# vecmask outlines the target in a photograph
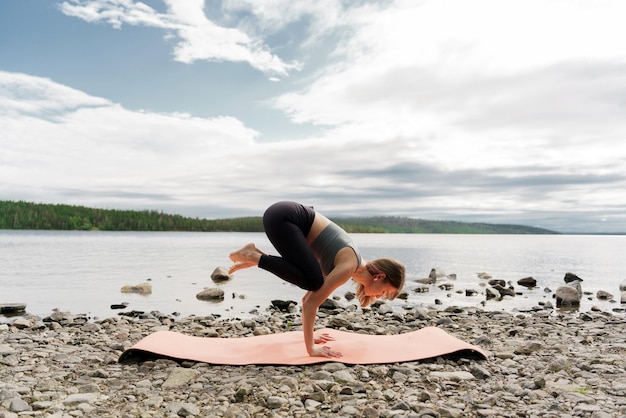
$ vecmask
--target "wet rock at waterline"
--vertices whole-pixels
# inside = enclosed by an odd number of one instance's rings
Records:
[[[144,282],[136,285],[127,285],[122,287],[121,290],[122,293],[134,293],[138,294],[147,295],[152,293],[152,286],[149,282]]]
[[[225,293],[223,289],[217,288],[206,288],[199,292],[196,296],[197,300],[212,301],[219,301],[224,299]]]

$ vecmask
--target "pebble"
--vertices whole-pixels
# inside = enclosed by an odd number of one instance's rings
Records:
[[[563,311],[493,312],[474,307],[460,307],[441,309],[407,306],[400,313],[382,304],[364,312],[359,309],[334,307],[320,313],[317,325],[373,334],[403,333],[429,326],[438,326],[456,337],[479,346],[489,354],[487,360],[465,353],[406,363],[369,365],[350,365],[334,362],[302,366],[225,366],[157,358],[151,358],[128,364],[119,364],[118,359],[123,351],[156,330],[165,329],[203,337],[233,337],[285,332],[302,326],[297,311],[270,310],[249,318],[190,317],[182,318],[154,313],[89,321],[82,317],[58,312],[46,319],[24,316],[0,325],[0,418],[48,416],[62,418],[90,416],[107,417],[198,417],[205,416],[242,417],[265,416],[322,417],[335,416],[358,417],[581,417],[604,418],[626,416],[626,319],[623,313]]]

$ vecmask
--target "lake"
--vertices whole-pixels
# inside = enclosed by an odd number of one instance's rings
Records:
[[[227,254],[249,242],[254,242],[264,251],[274,253],[264,234],[256,233],[104,232],[74,231],[16,231],[0,230],[0,303],[27,303],[27,313],[45,317],[54,309],[101,318],[115,316],[119,311],[109,309],[111,304],[128,302],[128,310],[150,311],[157,310],[165,314],[177,312],[182,316],[218,314],[224,317],[246,317],[254,310],[265,311],[272,299],[300,301],[303,291],[258,268],[237,271],[232,280],[219,285],[212,282],[210,275],[216,267],[231,265]],[[394,308],[401,309],[403,304],[433,306],[436,298],[446,305],[483,306],[490,310],[528,310],[542,301],[554,301],[545,288],[554,290],[563,283],[564,274],[570,271],[583,279],[583,291],[592,293],[582,300],[580,311],[588,311],[593,304],[607,311],[621,308],[619,284],[626,281],[626,236],[548,235],[352,234],[365,258],[393,257],[406,263],[408,300],[393,301]],[[485,295],[465,296],[465,288],[485,293],[477,272],[486,272],[497,278],[515,282],[521,278],[531,276],[538,280],[538,288],[528,290],[516,285],[516,290],[523,294],[500,301],[485,301]],[[454,289],[448,292],[431,285],[428,293],[415,293],[416,279],[427,277],[433,266],[457,276],[457,280],[444,280],[454,285]],[[198,301],[195,296],[204,288],[219,286],[224,289],[226,296],[222,302]],[[149,280],[153,288],[151,296],[120,293],[121,286],[138,284]],[[595,300],[597,290],[606,290],[614,295],[617,303]],[[334,294],[341,296],[354,288],[348,283]],[[343,297],[339,303],[349,303]]]

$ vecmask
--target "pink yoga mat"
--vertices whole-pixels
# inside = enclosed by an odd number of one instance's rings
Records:
[[[349,364],[378,364],[411,361],[435,357],[467,350],[477,353],[484,358],[488,358],[480,348],[463,341],[436,327],[427,327],[412,332],[392,335],[369,335],[330,329],[317,330],[315,335],[328,334],[336,340],[324,344],[342,353],[342,358],[309,357],[306,351],[301,330],[267,335],[231,338],[209,338],[192,336],[170,331],[158,331],[146,337],[121,354],[119,361],[123,362],[143,353],[178,359],[225,365],[271,364],[278,365],[298,365],[334,361]]]

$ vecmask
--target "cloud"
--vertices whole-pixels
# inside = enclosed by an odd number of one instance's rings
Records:
[[[0,72],[0,118],[3,128],[0,143],[3,152],[0,158],[0,172],[3,178],[12,180],[4,185],[3,194],[30,189],[32,195],[51,190],[62,194],[63,190],[82,189],[101,196],[108,190],[118,190],[114,193],[140,193],[154,196],[166,193],[185,199],[186,184],[181,179],[197,177],[207,179],[208,184],[219,179],[233,151],[253,147],[257,133],[231,117],[198,118],[183,114],[168,114],[130,111],[105,99],[92,97],[47,79],[20,74]]]
[[[623,122],[623,109],[626,92],[626,58],[619,40],[626,37],[626,27],[619,22],[619,16],[626,6],[620,2],[517,1],[505,2],[483,0],[474,2],[446,0],[421,2],[395,1],[380,9],[361,8],[343,16],[353,29],[353,36],[341,40],[335,49],[344,59],[327,67],[310,83],[296,91],[287,92],[275,98],[274,106],[287,114],[294,123],[309,123],[324,127],[329,141],[338,138],[379,138],[381,143],[389,139],[404,138],[415,147],[406,150],[413,157],[453,169],[514,167],[536,160],[543,164],[592,170],[590,161],[603,161],[604,167],[615,167],[626,152],[626,142],[614,140],[626,134],[626,126]]]
[[[571,228],[565,219],[556,219],[556,213],[572,212],[566,216],[586,226],[591,216],[608,220],[601,223],[609,230],[621,222],[626,204],[619,197],[626,181],[619,167],[609,168],[603,173],[581,170],[569,171],[528,161],[518,167],[485,169],[479,166],[450,169],[422,155],[420,147],[430,147],[428,140],[417,146],[409,139],[343,138],[333,141],[322,137],[262,143],[256,140],[258,134],[233,117],[197,118],[189,115],[131,111],[104,99],[90,96],[46,79],[15,73],[0,72],[0,91],[7,100],[0,101],[0,122],[4,128],[0,136],[0,177],[11,180],[0,185],[0,194],[7,199],[77,204],[92,206],[163,210],[200,217],[224,217],[258,214],[274,200],[293,199],[309,203],[334,216],[379,214],[444,219],[537,224],[541,226]]]
[[[245,62],[264,73],[286,75],[300,67],[299,63],[287,63],[271,52],[261,39],[251,37],[240,29],[220,26],[207,18],[204,12],[204,0],[188,0],[184,1],[166,0],[167,13],[160,13],[144,3],[127,0],[91,0],[83,1],[73,0],[60,4],[60,9],[64,14],[82,19],[90,23],[105,22],[117,29],[121,29],[123,24],[156,28],[165,30],[168,37],[175,39],[174,60],[189,64],[199,60]]]
[[[95,97],[91,97],[83,92],[52,82],[48,79],[32,77],[25,74],[10,73],[0,71],[0,112],[6,116],[14,113],[19,114],[21,113],[41,117],[81,107],[97,107],[109,105],[107,100]]]
[[[251,0],[224,0],[222,6],[223,10],[227,15],[236,16],[245,26],[263,33],[275,33],[283,30],[290,25],[297,23],[305,26],[309,40],[302,44],[307,45],[311,44],[313,40],[316,40],[350,24],[345,15],[362,7],[369,7],[366,1],[362,4],[357,3],[347,4],[331,0],[306,1],[274,0],[259,1]],[[241,17],[242,13],[249,18]]]

